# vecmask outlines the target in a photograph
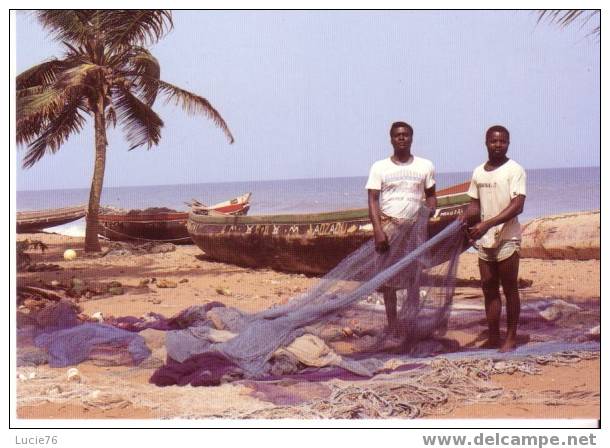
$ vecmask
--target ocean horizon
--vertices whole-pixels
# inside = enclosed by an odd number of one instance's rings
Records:
[[[247,192],[252,192],[250,215],[285,213],[308,213],[367,207],[367,195],[365,190],[366,176],[350,177],[200,183],[168,185],[155,185],[103,188],[101,205],[130,209],[142,209],[150,207],[165,207],[178,210],[188,210],[185,202],[194,199],[209,205],[235,197]],[[520,218],[521,223],[537,217],[560,213],[600,209],[600,167],[576,167],[527,170],[527,196],[524,211]],[[89,188],[17,191],[16,204],[17,211],[64,207],[88,203]],[[436,173],[437,190],[470,180],[471,172]],[[47,230],[72,235],[84,235],[84,219]]]

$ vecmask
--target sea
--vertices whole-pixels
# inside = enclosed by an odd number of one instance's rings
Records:
[[[212,205],[248,192],[252,193],[249,215],[320,212],[367,207],[366,177],[339,177],[331,178],[206,183],[175,185],[154,185],[104,188],[101,200],[102,205],[131,209],[142,209],[150,207],[165,207],[178,210],[187,210],[186,200],[196,199],[205,204]],[[519,218],[522,223],[537,217],[566,212],[600,210],[600,167],[578,167],[573,168],[539,169],[527,170],[527,197],[523,214]],[[16,211],[35,210],[63,207],[88,203],[89,188],[53,190],[16,191]],[[437,190],[470,180],[471,172],[436,173]],[[82,219],[71,223],[46,230],[72,236],[84,236],[86,220]]]

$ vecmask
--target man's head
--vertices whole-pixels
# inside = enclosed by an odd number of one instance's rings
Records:
[[[494,125],[487,130],[485,143],[488,151],[488,157],[491,162],[501,162],[505,160],[510,142],[510,136],[509,132],[505,127],[498,125]]]
[[[396,122],[391,125],[390,132],[391,142],[394,149],[395,154],[405,154],[409,155],[413,137],[413,131],[412,127],[408,124],[404,122]]]

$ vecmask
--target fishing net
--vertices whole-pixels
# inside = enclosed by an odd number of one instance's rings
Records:
[[[55,304],[46,307],[32,318],[28,325],[21,326],[17,332],[17,364],[22,366],[31,365],[38,365],[47,363],[52,367],[63,367],[77,364],[89,359],[95,359],[100,363],[107,365],[123,365],[127,364],[136,365],[148,358],[151,353],[142,337],[136,333],[109,325],[79,321],[77,314],[78,311],[73,303],[62,300]]]
[[[347,349],[351,357],[363,359],[388,349],[387,343],[390,339],[395,343],[393,349],[405,351],[415,350],[419,341],[441,337],[446,330],[450,312],[459,255],[464,247],[464,236],[459,223],[454,221],[429,239],[429,210],[423,207],[416,218],[410,221],[394,222],[389,237],[389,250],[382,254],[377,253],[373,241],[369,241],[343,260],[313,287],[285,304],[254,314],[246,314],[232,308],[218,307],[209,311],[205,318],[187,329],[167,332],[167,341],[168,369],[157,371],[151,380],[158,384],[174,384],[175,376],[186,375],[190,384],[206,384],[207,379],[198,378],[195,366],[200,364],[209,374],[209,366],[236,365],[249,377],[262,377],[269,374],[287,372],[277,365],[282,362],[280,347],[287,348],[291,355],[307,365],[316,365],[312,358],[318,357],[320,366],[326,361],[365,375],[368,367],[342,359],[334,359],[326,344],[331,344],[338,334],[355,334],[358,340]],[[388,289],[396,291],[398,324],[393,336],[388,330],[385,307],[378,291]],[[341,352],[340,346],[335,343],[332,347]],[[308,341],[301,339],[304,335],[311,335]]]
[[[385,365],[390,357],[412,364],[439,355],[450,357],[499,357],[497,351],[478,349],[476,343],[485,339],[486,324],[484,307],[479,293],[474,302],[462,300],[452,304],[458,258],[464,247],[464,236],[457,222],[449,225],[429,219],[425,208],[415,221],[391,223],[386,229],[390,237],[390,249],[384,254],[376,253],[373,241],[369,241],[345,259],[307,291],[278,306],[256,313],[248,314],[219,302],[192,306],[169,318],[152,312],[138,318],[131,316],[106,319],[101,324],[83,320],[74,304],[63,300],[26,315],[18,314],[18,366],[36,366],[47,363],[52,367],[75,365],[87,359],[102,365],[126,365],[155,370],[149,381],[157,385],[216,385],[245,378],[267,381],[286,379],[321,381],[333,378],[355,380],[400,370],[402,365]],[[595,301],[576,304],[545,298],[524,301],[520,318],[520,335],[528,337],[516,351],[507,356],[539,355],[574,349],[599,350],[599,303]],[[389,332],[382,290],[389,287],[397,296],[397,331]],[[456,297],[465,298],[462,290]]]
[[[547,347],[552,354],[527,356],[504,353],[498,354],[502,360],[493,360],[487,357],[459,359],[436,358],[415,364],[411,369],[362,381],[320,382],[290,380],[274,381],[243,380],[239,385],[225,385],[209,388],[167,388],[162,391],[139,381],[142,373],[134,368],[105,370],[104,374],[93,379],[82,371],[80,380],[66,380],[66,370],[60,369],[21,367],[17,369],[16,406],[46,405],[50,403],[80,405],[89,410],[131,408],[151,408],[156,418],[200,419],[204,418],[249,419],[300,418],[306,419],[351,418],[413,418],[446,414],[456,407],[474,403],[551,406],[556,410],[560,406],[599,405],[599,388],[593,386],[576,390],[534,390],[517,386],[513,389],[494,382],[493,375],[518,373],[521,377],[541,374],[544,365],[570,365],[599,358],[599,345],[596,351],[576,351],[556,353],[556,347]],[[563,414],[557,410],[553,417],[560,418]]]

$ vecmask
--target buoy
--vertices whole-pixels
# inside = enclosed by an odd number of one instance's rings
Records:
[[[67,372],[67,378],[69,381],[80,382],[81,380],[81,376],[79,370],[76,368],[69,368]]]
[[[65,260],[69,261],[74,260],[77,256],[76,252],[72,249],[68,249],[64,252],[63,256]]]

